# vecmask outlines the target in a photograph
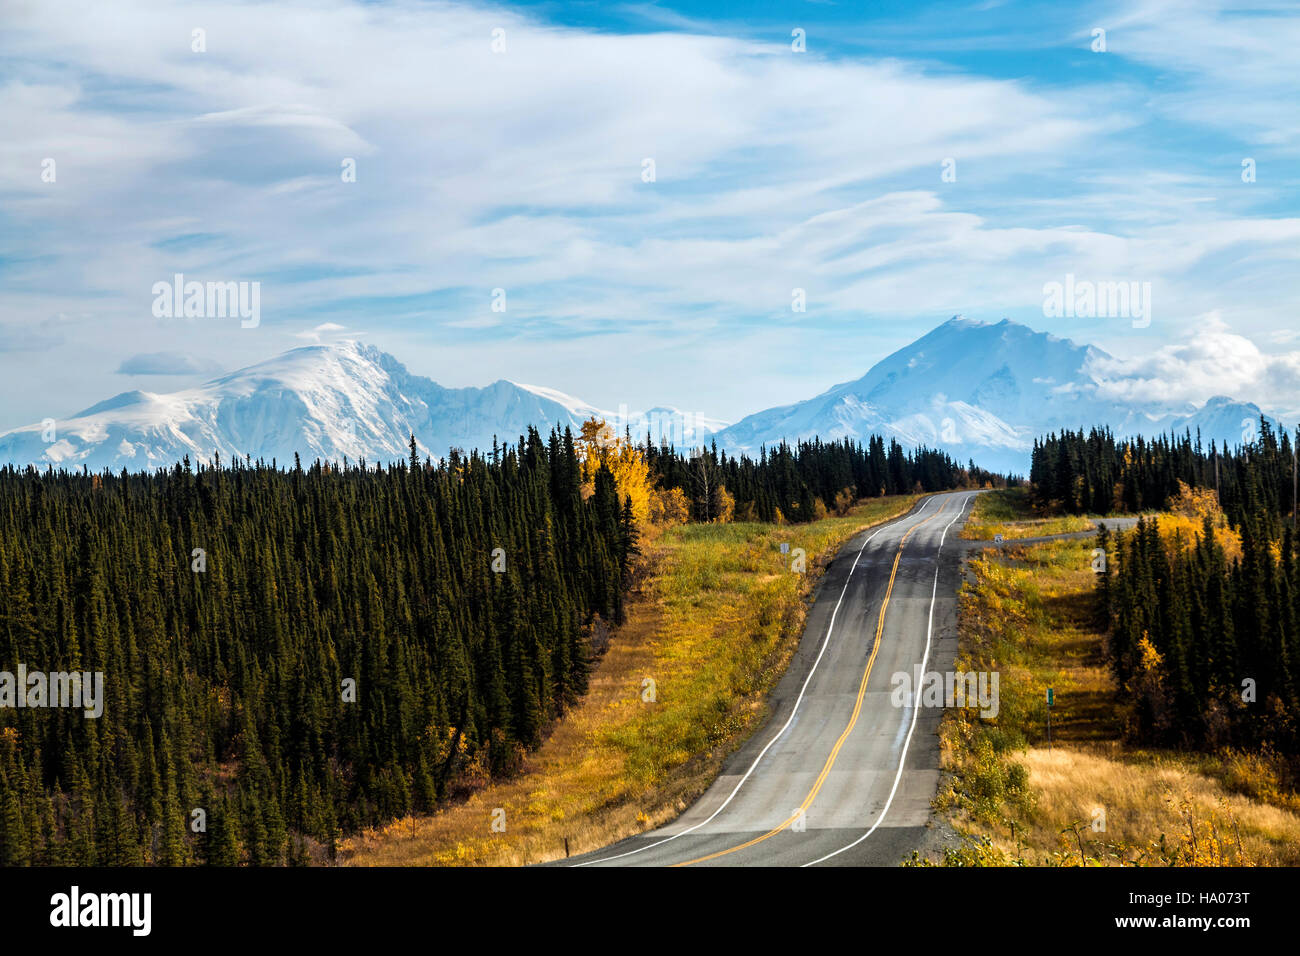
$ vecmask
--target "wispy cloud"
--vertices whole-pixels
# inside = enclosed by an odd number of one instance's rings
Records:
[[[203,357],[177,352],[139,353],[129,357],[120,364],[117,370],[118,374],[134,376],[155,376],[198,375],[209,376],[219,374],[223,369],[219,364]]]
[[[1294,108],[1300,96],[1300,76],[1295,67],[1296,50],[1300,47],[1300,13],[1294,3],[1265,1],[1243,5],[1211,0],[1146,0],[1109,7],[1101,19],[1109,26],[1108,41],[1115,55],[1166,71],[1165,81],[1149,93],[1149,105],[1183,122],[1212,126],[1240,141],[1284,148],[1292,157],[1300,150],[1300,118]]]
[[[311,329],[296,333],[294,337],[318,343],[327,338],[336,336],[347,331],[347,327],[338,323],[327,322],[318,325]],[[355,337],[357,333],[353,332],[351,336]]]

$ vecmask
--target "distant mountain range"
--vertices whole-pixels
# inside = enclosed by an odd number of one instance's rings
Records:
[[[0,462],[130,470],[169,467],[187,454],[193,461],[250,456],[289,464],[296,451],[305,463],[315,459],[381,462],[407,457],[412,433],[425,454],[438,459],[452,447],[488,449],[494,440],[513,443],[530,427],[577,427],[593,415],[629,428],[634,435],[667,435],[679,448],[714,440],[727,451],[756,454],[761,446],[807,438],[861,438],[877,432],[908,446],[928,445],[994,470],[1026,472],[1033,439],[1050,431],[1106,424],[1118,435],[1152,434],[1185,429],[1233,446],[1243,440],[1243,421],[1257,421],[1261,410],[1252,403],[1218,395],[1199,407],[1155,405],[1138,407],[1109,398],[1097,365],[1109,355],[1006,320],[993,324],[956,317],[874,365],[866,375],[802,402],[758,412],[734,424],[682,414],[668,406],[622,417],[551,389],[500,381],[482,388],[447,388],[411,372],[379,349],[354,343],[300,348],[187,390],[165,394],[128,391],[61,421],[39,423],[0,434]]]

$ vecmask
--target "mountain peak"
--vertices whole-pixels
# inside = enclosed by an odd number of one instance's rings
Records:
[[[895,439],[905,446],[943,447],[961,461],[972,457],[985,468],[1024,471],[1035,435],[1107,424],[1119,435],[1150,434],[1172,428],[1203,426],[1206,436],[1240,441],[1242,406],[1230,400],[1209,403],[1204,409],[1134,408],[1132,403],[1106,398],[1093,371],[1096,359],[1108,357],[1103,351],[1004,318],[995,324],[957,314],[874,365],[862,378],[834,387],[812,399],[751,415],[717,435],[719,444],[731,451],[754,452],[761,446],[813,437],[863,439],[872,433]]]
[[[0,462],[136,470],[171,466],[186,455],[196,462],[210,461],[216,452],[227,460],[246,456],[287,463],[297,453],[302,459],[390,461],[406,458],[412,434],[424,453],[438,459],[451,448],[488,450],[495,441],[514,443],[533,426],[543,431],[555,426],[577,429],[592,415],[614,422],[617,418],[560,391],[499,380],[485,387],[446,388],[427,378],[411,374],[395,357],[373,346],[349,340],[301,346],[191,388],[170,394],[127,391],[55,424],[56,441],[46,441],[49,432],[40,423],[0,434]],[[694,419],[678,428],[674,442],[697,441],[726,423]],[[633,416],[631,426],[639,432],[644,422]]]

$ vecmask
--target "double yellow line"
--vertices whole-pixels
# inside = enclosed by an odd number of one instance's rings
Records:
[[[852,714],[848,724],[837,740],[813,786],[796,812],[775,828],[744,843],[697,858],[677,863],[671,866],[681,867],[712,860],[742,850],[760,843],[791,826],[812,804],[830,772],[842,747],[852,731],[859,717],[870,673],[881,644],[886,611],[892,592],[904,547],[908,539],[917,529],[942,512],[941,509],[911,527],[900,540],[879,614],[873,647],[862,675]]]

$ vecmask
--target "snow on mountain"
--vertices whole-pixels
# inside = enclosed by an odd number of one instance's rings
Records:
[[[1104,377],[1094,370],[1107,353],[1006,320],[995,324],[956,317],[879,362],[864,376],[802,402],[758,412],[717,433],[716,441],[729,451],[756,454],[760,446],[813,437],[863,439],[876,432],[907,446],[925,445],[943,448],[960,461],[972,459],[985,468],[1026,473],[1034,438],[1053,431],[1107,425],[1120,436],[1200,429],[1204,441],[1240,443],[1247,429],[1242,420],[1259,418],[1260,410],[1253,404],[1216,397],[1200,408],[1153,406],[1141,408],[1109,398]]]
[[[138,390],[112,397],[46,429],[44,422],[0,434],[0,463],[139,470],[170,466],[187,454],[195,462],[248,456],[290,464],[296,451],[303,459],[389,461],[407,457],[411,433],[425,454],[438,459],[452,448],[489,450],[494,439],[514,444],[529,426],[577,428],[590,417],[603,418],[616,429],[690,448],[713,439],[727,451],[756,454],[761,446],[813,437],[863,439],[876,432],[910,447],[925,444],[994,470],[1026,473],[1033,439],[1048,432],[1108,425],[1119,437],[1199,429],[1204,440],[1236,445],[1250,438],[1261,411],[1256,405],[1219,396],[1198,407],[1177,403],[1134,405],[1108,376],[1115,364],[1105,352],[1004,320],[993,324],[956,317],[877,363],[866,375],[808,400],[759,412],[733,424],[663,406],[637,413],[604,411],[558,390],[501,380],[482,388],[445,388],[430,379],[411,374],[392,355],[355,343],[301,348],[186,390],[162,395]]]
[[[677,440],[700,441],[726,423],[683,415],[671,409],[655,409],[656,417],[629,415],[624,420],[554,390],[499,381],[482,388],[445,388],[430,379],[410,374],[395,358],[375,348],[354,343],[300,348],[193,388],[168,394],[129,390],[48,427],[43,422],[0,434],[0,462],[133,470],[169,467],[187,455],[194,461],[209,461],[217,451],[225,461],[246,456],[290,464],[296,451],[305,463],[316,459],[378,462],[406,458],[412,433],[424,453],[438,459],[452,447],[490,449],[494,438],[512,444],[533,425],[543,431],[554,425],[576,429],[593,415],[642,435],[649,421]]]

